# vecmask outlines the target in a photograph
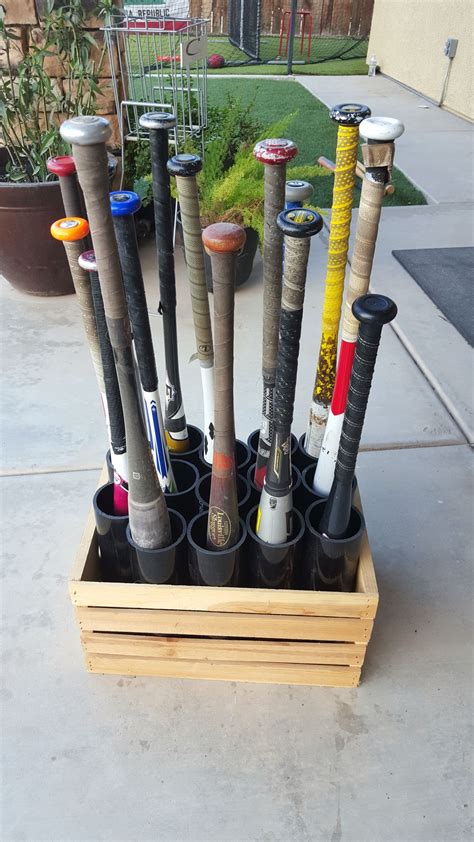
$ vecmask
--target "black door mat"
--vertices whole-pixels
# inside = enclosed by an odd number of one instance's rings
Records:
[[[474,318],[473,309],[474,269],[474,247],[461,247],[459,248],[445,248],[398,250],[391,251],[393,255],[470,345],[474,346]]]

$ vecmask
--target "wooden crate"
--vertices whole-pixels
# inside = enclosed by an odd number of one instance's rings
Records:
[[[111,583],[99,581],[99,564],[93,514],[91,510],[79,548],[69,583],[70,595],[76,612],[87,669],[92,673],[161,676],[273,683],[336,686],[357,686],[378,604],[378,591],[368,539],[364,538],[354,593]]]

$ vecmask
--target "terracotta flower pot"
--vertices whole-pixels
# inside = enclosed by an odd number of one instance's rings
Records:
[[[34,183],[16,183],[0,182],[0,271],[14,288],[33,295],[44,296],[54,296],[75,293],[63,245],[51,237],[50,232],[50,225],[65,214],[58,182]]]

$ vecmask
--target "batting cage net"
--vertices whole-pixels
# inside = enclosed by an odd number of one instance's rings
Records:
[[[256,61],[260,60],[260,4],[259,0],[229,0],[228,5],[228,37],[230,44],[238,50],[239,54],[243,52],[247,57]]]

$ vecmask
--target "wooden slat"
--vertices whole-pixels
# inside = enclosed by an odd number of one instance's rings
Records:
[[[175,635],[213,636],[291,640],[358,642],[367,642],[370,637],[374,621],[349,618],[329,618],[274,615],[239,614],[206,612],[136,609],[94,608],[82,607],[75,610],[81,631],[93,631]]]
[[[266,683],[294,684],[328,686],[353,687],[358,684],[360,676],[360,667],[263,663],[247,663],[216,661],[193,661],[152,658],[135,658],[110,655],[88,655],[86,659],[87,669],[92,672],[107,674],[162,676],[172,677]]]
[[[146,636],[89,632],[85,632],[80,636],[85,650],[89,654],[110,654],[131,657],[150,657],[163,659],[258,662],[276,662],[285,663],[346,665],[361,666],[365,656],[366,648],[365,644],[347,643],[317,643],[255,640],[249,641],[236,640]]]
[[[82,606],[164,609],[226,612],[237,613],[285,614],[303,616],[329,616],[374,619],[378,600],[371,594],[276,590],[241,588],[224,588],[91,582],[70,582],[70,594],[73,605]]]

